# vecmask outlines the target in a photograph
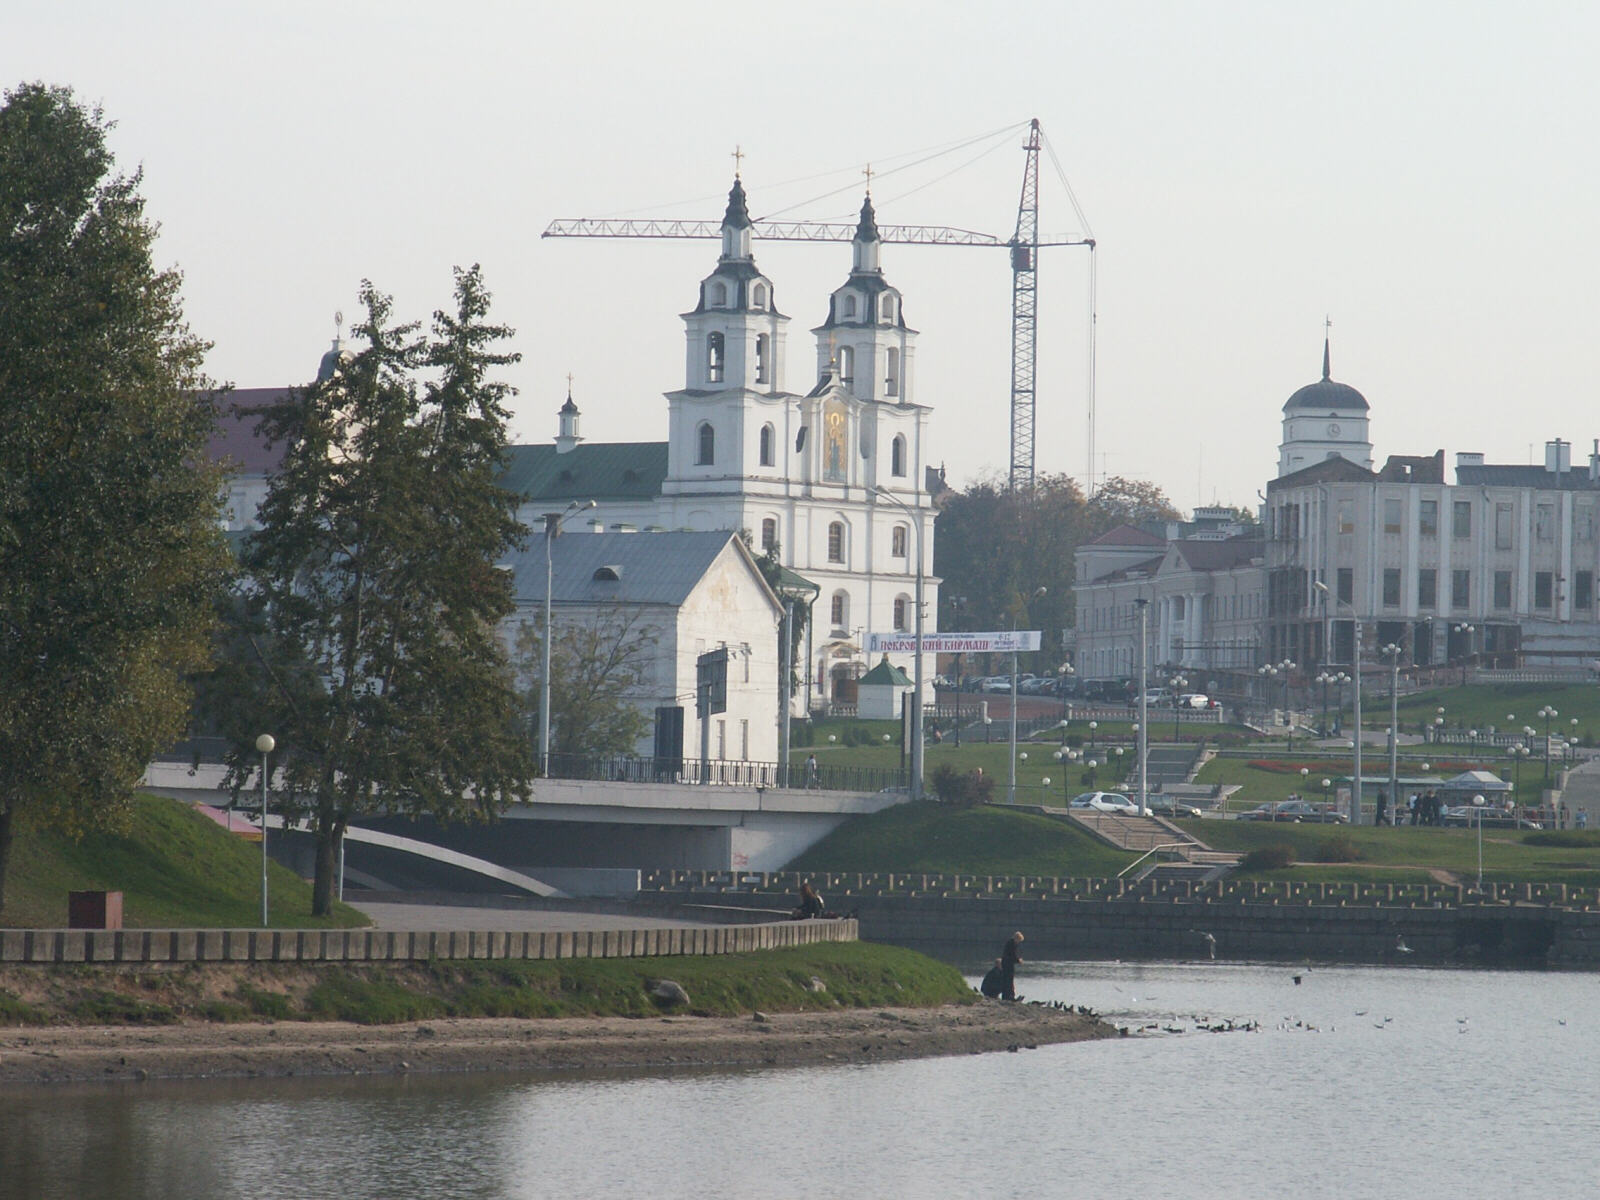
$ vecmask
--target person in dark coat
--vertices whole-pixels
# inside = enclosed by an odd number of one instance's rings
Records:
[[[1017,999],[1014,980],[1015,967],[1023,961],[1020,956],[1020,946],[1024,939],[1022,932],[1015,932],[1005,943],[1000,961],[1002,976],[1002,995],[1004,999],[1015,1001]]]
[[[793,915],[797,919],[815,919],[821,917],[825,911],[822,899],[812,886],[809,880],[802,882],[800,890],[800,902]]]
[[[989,998],[1000,998],[1004,991],[1004,972],[1001,959],[997,958],[990,969],[982,979],[979,990],[982,995]]]

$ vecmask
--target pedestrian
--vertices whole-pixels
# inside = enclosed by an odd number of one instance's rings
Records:
[[[816,757],[813,751],[808,757],[805,764],[806,778],[806,789],[816,788],[818,784],[818,766]]]
[[[1577,809],[1575,816],[1575,825],[1578,830],[1583,830],[1587,829],[1588,817],[1587,809]]]
[[[980,993],[984,996],[990,998],[1001,998],[1004,991],[1004,983],[1005,975],[1001,958],[996,958],[992,966],[982,979],[980,985]]]
[[[1388,798],[1385,790],[1379,789],[1377,793],[1374,826],[1381,826],[1389,823],[1387,815]]]
[[[1022,932],[1014,932],[1004,945],[1000,962],[1002,974],[1002,997],[1007,1000],[1016,1001],[1018,998],[1015,991],[1015,967],[1024,961],[1020,956],[1020,946],[1024,939]]]

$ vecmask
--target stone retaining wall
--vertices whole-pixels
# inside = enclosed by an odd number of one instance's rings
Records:
[[[359,930],[0,930],[0,963],[277,962],[354,962],[443,959],[542,959],[731,954],[858,939],[858,923],[853,920],[795,922],[784,920],[764,924],[571,931],[444,931],[414,932]]]

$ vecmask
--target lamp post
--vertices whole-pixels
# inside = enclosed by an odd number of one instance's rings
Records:
[[[1329,800],[1329,792],[1331,785],[1331,779],[1324,777],[1321,781],[1321,785],[1324,795],[1324,807],[1327,807]]]
[[[1087,723],[1090,734],[1090,749],[1093,750],[1095,745],[1095,736],[1098,725],[1097,720],[1091,720]]]
[[[1009,743],[1009,769],[1007,803],[1015,804],[1017,740],[1018,661],[1014,637],[1011,659],[1011,701]],[[1040,597],[1047,593],[1047,588],[1041,585],[1031,593],[1028,600]],[[1017,622],[1013,615],[1012,631],[1015,635]]]
[[[1548,788],[1550,784],[1550,745],[1551,723],[1560,713],[1553,707],[1545,704],[1536,714],[1544,719],[1545,725],[1543,758],[1544,762],[1544,787]]]
[[[1466,639],[1466,647],[1460,656],[1461,666],[1461,679],[1462,687],[1466,685],[1468,664],[1472,656],[1472,639],[1476,627],[1469,623],[1462,622],[1451,627],[1452,632]]]
[[[1068,774],[1070,766],[1078,757],[1077,751],[1063,747],[1063,749],[1054,752],[1053,757],[1061,766],[1063,790],[1063,801],[1064,807],[1068,802],[1069,781]]]
[[[915,575],[915,628],[914,632],[915,646],[913,692],[914,700],[911,724],[912,755],[911,770],[911,798],[914,803],[922,798],[923,752],[923,649],[924,538],[923,522],[918,512],[881,485],[873,488],[875,495],[904,510],[914,527],[917,559]],[[1013,656],[1013,729],[1015,725],[1015,654]]]
[[[962,674],[963,655],[959,650],[955,655],[955,699],[954,746],[959,749],[961,742],[962,697],[964,686]],[[958,629],[961,623],[960,616],[966,605],[966,597],[957,595],[950,597],[950,604],[953,616],[952,626]]]
[[[262,850],[261,873],[261,923],[264,928],[269,924],[268,861],[268,843],[267,824],[268,800],[269,755],[275,748],[275,740],[272,735],[264,733],[255,738],[255,747],[262,755],[261,776],[261,832]]]
[[[1478,862],[1476,891],[1481,894],[1483,889],[1482,823],[1483,809],[1485,802],[1484,796],[1480,794],[1475,794],[1472,801],[1477,819],[1477,848]]]
[[[1312,585],[1336,605],[1342,604],[1350,610],[1353,623],[1352,667],[1353,691],[1353,717],[1355,728],[1353,755],[1353,783],[1350,819],[1351,825],[1360,825],[1361,815],[1362,774],[1361,721],[1361,682],[1360,675],[1361,619],[1352,605],[1333,596],[1325,582],[1318,580]]]
[[[1179,673],[1170,677],[1168,686],[1173,692],[1172,699],[1174,715],[1174,741],[1180,741],[1180,697],[1182,693],[1182,689],[1188,687],[1189,681],[1183,674]]]
[[[1513,760],[1514,767],[1513,792],[1513,801],[1514,809],[1520,806],[1520,770],[1521,762],[1532,753],[1526,745],[1512,745],[1508,752]]]
[[[547,573],[544,599],[540,723],[540,773],[543,778],[549,778],[549,762],[551,679],[552,604],[553,574],[552,542],[559,534],[563,523],[576,513],[597,507],[594,500],[570,502],[562,513],[548,513],[544,515],[545,529],[544,545]]]
[[[1397,703],[1398,673],[1402,647],[1392,642],[1381,647],[1380,654],[1389,658],[1391,669],[1391,708],[1389,732],[1389,791],[1392,804],[1398,794],[1398,770],[1397,766],[1398,746],[1398,714]]]

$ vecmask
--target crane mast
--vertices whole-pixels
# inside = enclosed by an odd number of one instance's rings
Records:
[[[1010,487],[1032,487],[1035,474],[1035,410],[1038,219],[1038,158],[1040,146],[1040,126],[1037,117],[1031,122],[1015,232],[1010,242],[1013,275],[1012,332]]]

